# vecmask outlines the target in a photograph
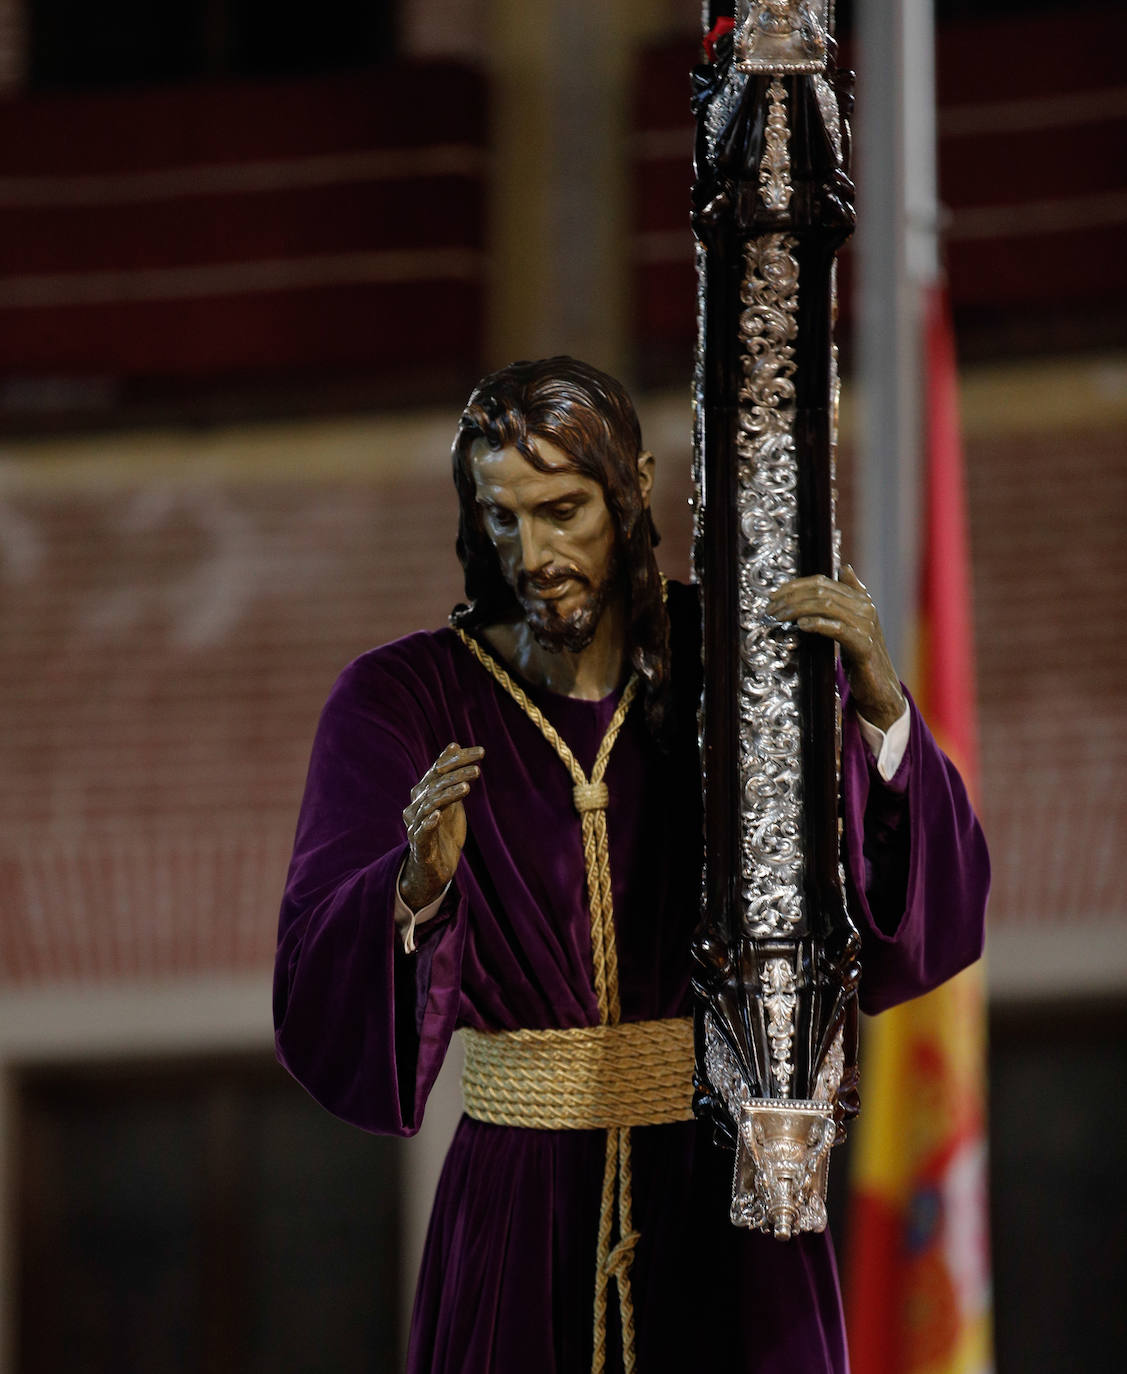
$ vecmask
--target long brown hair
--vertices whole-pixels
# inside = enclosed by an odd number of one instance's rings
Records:
[[[646,720],[654,736],[662,738],[669,704],[669,625],[663,601],[661,580],[654,552],[660,540],[649,509],[643,505],[638,476],[641,432],[635,409],[624,387],[609,375],[566,355],[535,361],[518,361],[484,378],[473,391],[461,417],[452,449],[453,471],[460,504],[457,554],[463,568],[467,603],[456,606],[450,620],[467,631],[520,617],[523,612],[502,574],[496,551],[482,523],[470,461],[471,446],[481,439],[494,451],[513,446],[537,471],[549,471],[530,440],[535,436],[551,442],[568,456],[575,471],[599,483],[614,524],[626,598],[629,659],[642,679]]]

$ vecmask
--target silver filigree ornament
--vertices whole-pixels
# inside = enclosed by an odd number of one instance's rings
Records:
[[[748,79],[747,73],[736,70],[731,72],[711,101],[705,117],[705,130],[707,147],[710,159],[715,159],[717,145],[721,136],[728,127],[741,102]]]
[[[824,1230],[828,1221],[825,1204],[830,1149],[836,1137],[834,1113],[844,1067],[844,1024],[840,1024],[817,1072],[813,1098],[806,1100],[753,1097],[736,1057],[711,1012],[704,1013],[705,1071],[712,1089],[719,1096],[737,1129],[730,1220],[738,1226],[761,1230],[784,1240],[799,1232]],[[777,974],[773,969],[761,982],[773,982]]]
[[[731,1214],[732,1222],[768,1231],[778,1239],[788,1239],[797,1232],[824,1230],[827,1223],[825,1200],[829,1152],[836,1134],[832,1110],[814,1101],[783,1102],[767,1099],[752,1099],[741,1111]]]
[[[743,1076],[736,1058],[711,1013],[706,1013],[704,1022],[705,1042],[705,1068],[709,1082],[724,1104],[733,1122],[738,1124],[743,1106],[751,1100],[751,1092]]]
[[[715,1061],[727,1075],[728,1092],[720,1091],[728,1108],[739,1102],[737,1146],[730,1217],[734,1224],[768,1232],[781,1240],[803,1231],[823,1231],[827,1223],[826,1196],[830,1150],[836,1138],[835,1107],[844,1069],[844,1025],[840,1024],[820,1066],[812,1099],[751,1098],[726,1045]]]
[[[781,958],[768,959],[759,971],[766,1017],[766,1027],[771,1049],[772,1071],[780,1097],[789,1097],[794,1067],[790,1057],[795,1033],[795,1015],[797,1004],[795,973],[789,962]]]
[[[794,191],[790,181],[789,130],[786,105],[787,93],[782,81],[776,78],[770,84],[768,91],[768,110],[764,134],[764,147],[759,170],[759,195],[764,208],[773,214],[783,214],[787,209]]]
[[[828,50],[829,0],[742,0],[737,9],[734,48],[736,65],[739,70],[750,73],[815,73],[825,69]]]
[[[745,544],[738,574],[741,638],[739,700],[740,725],[741,869],[745,932],[753,938],[788,936],[804,916],[802,830],[801,723],[797,636],[782,630],[767,615],[768,594],[798,574],[797,459],[795,440],[794,343],[797,333],[798,285],[797,239],[787,233],[761,235],[747,244],[739,331],[743,349],[737,443],[739,462],[737,498],[739,526]]]
[[[844,144],[840,108],[837,96],[832,86],[825,76],[818,74],[813,77],[812,83],[822,120],[839,166],[843,162]]]
[[[820,1103],[835,1104],[844,1072],[844,1024],[840,1024],[819,1069],[812,1100]]]

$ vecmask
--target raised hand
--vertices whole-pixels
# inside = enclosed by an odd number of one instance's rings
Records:
[[[885,731],[902,715],[906,702],[886,645],[875,606],[870,595],[849,565],[844,565],[839,582],[822,575],[794,579],[773,591],[768,600],[768,612],[778,620],[795,622],[800,629],[833,638],[841,644],[842,660],[856,706],[865,719]]]
[[[451,742],[412,789],[410,803],[402,812],[410,848],[399,882],[399,892],[405,903],[416,912],[438,897],[453,876],[466,839],[467,825],[462,799],[468,794],[471,784],[480,774],[478,763],[485,753],[481,746],[464,747]]]

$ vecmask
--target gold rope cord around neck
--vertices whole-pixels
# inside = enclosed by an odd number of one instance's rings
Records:
[[[581,820],[585,869],[590,917],[593,972],[601,1025],[618,1024],[621,1016],[606,812],[610,794],[603,779],[612,749],[640,685],[636,672],[630,677],[600,745],[588,779],[570,748],[511,675],[473,638],[457,626],[454,630],[472,655],[530,718],[567,768],[573,783],[573,801]],[[635,1374],[635,1334],[630,1269],[638,1235],[633,1229],[631,1144],[629,1127],[608,1128],[596,1258],[592,1374],[604,1374],[606,1353],[607,1287],[612,1276],[618,1289],[625,1374]],[[616,1177],[619,1241],[612,1246]]]

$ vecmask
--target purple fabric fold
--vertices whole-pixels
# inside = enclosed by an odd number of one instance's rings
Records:
[[[874,1014],[932,989],[979,958],[983,949],[985,909],[990,873],[986,843],[957,770],[938,747],[911,697],[911,734],[906,755],[890,785],[882,782],[864,742],[846,689],[843,731],[843,779],[845,847],[850,906],[863,938],[861,1009]],[[891,851],[903,846],[906,871],[902,914],[892,926],[876,917],[873,863],[865,857],[877,845]]]
[[[580,834],[568,774],[540,733],[448,630],[410,636],[363,656],[342,673],[319,724],[281,917],[275,991],[278,1057],[321,1104],[365,1129],[407,1135],[416,1131],[453,1030],[593,1025],[597,1022]],[[408,1366],[412,1374],[521,1374],[530,1369],[576,1374],[589,1368],[594,1255],[604,1146],[601,1132],[519,1131],[462,1118],[440,1180],[418,1287]],[[641,1233],[633,1273],[640,1369],[649,1374],[723,1361],[725,1369],[794,1374],[847,1370],[837,1275],[828,1236],[810,1234],[784,1245],[729,1225],[731,1161],[694,1122],[634,1131],[634,1222]],[[847,701],[843,745],[843,798],[850,897],[863,940],[863,1005],[872,1010],[915,995],[962,967],[981,947],[986,851],[961,785],[915,713],[906,770],[888,789],[876,776]],[[701,833],[695,707],[699,685],[698,617],[692,589],[670,584],[675,696],[682,726],[669,754],[656,749],[636,708],[627,719],[607,767],[608,819],[623,1018],[637,1020],[689,1014],[688,945],[698,916]],[[394,886],[406,847],[401,814],[414,782],[449,742],[484,745],[481,776],[466,801],[469,839],[439,916],[420,929],[418,953],[404,954],[394,924]],[[617,699],[586,703],[532,688],[530,692],[588,771]],[[906,875],[906,910],[890,918],[871,889],[871,876],[899,863]],[[715,1321],[699,1321],[702,1271]]]

